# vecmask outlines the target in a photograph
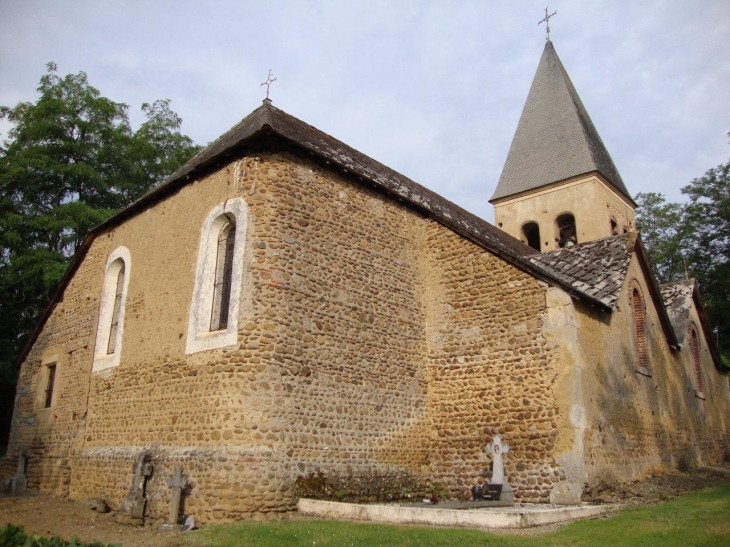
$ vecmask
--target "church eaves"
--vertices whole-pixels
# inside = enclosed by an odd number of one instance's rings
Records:
[[[552,43],[547,41],[521,115],[498,185],[490,202],[535,189],[573,177],[597,171],[611,183],[619,193],[634,203],[616,167],[589,116],[558,56]]]

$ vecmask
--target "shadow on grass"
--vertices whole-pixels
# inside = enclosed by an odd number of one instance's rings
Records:
[[[553,547],[566,546],[577,547],[603,545],[614,547],[685,547],[690,546],[727,547],[730,543],[730,485],[723,485],[696,492],[663,504],[625,509],[613,517],[596,520],[583,520],[568,524],[556,531],[526,535],[485,532],[478,530],[413,526],[400,526],[317,520],[283,521],[264,523],[242,523],[220,526],[209,526],[185,535],[183,540],[186,545],[204,547],[252,546],[273,547],[301,546],[324,547],[377,547],[444,546]]]

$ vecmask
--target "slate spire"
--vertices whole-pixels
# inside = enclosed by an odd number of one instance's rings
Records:
[[[580,99],[551,42],[547,41],[524,107],[496,190],[490,201],[535,189],[562,180],[594,171],[598,171],[624,196],[633,201],[616,167]]]

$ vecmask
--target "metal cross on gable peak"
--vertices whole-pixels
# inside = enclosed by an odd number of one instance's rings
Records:
[[[267,80],[260,85],[263,86],[265,85],[267,87],[266,94],[266,99],[264,100],[270,101],[269,96],[270,84],[277,80],[277,78],[271,78],[272,74],[272,69],[269,69],[268,73]]]
[[[557,10],[552,13],[553,14],[548,14],[548,9],[546,6],[545,11],[545,15],[544,19],[538,22],[538,25],[542,24],[543,22],[546,23],[546,31],[547,35],[546,37],[546,41],[550,41],[550,34],[549,19],[555,15],[557,14]]]

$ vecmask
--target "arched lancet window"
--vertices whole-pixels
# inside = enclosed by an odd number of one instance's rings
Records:
[[[556,222],[556,229],[557,235],[556,240],[560,248],[573,246],[578,243],[576,225],[574,216],[568,212],[557,217]]]
[[[231,281],[235,241],[235,221],[230,221],[224,225],[219,234],[217,244],[217,253],[215,277],[213,293],[213,302],[210,327],[211,331],[226,329],[228,324],[231,292]]]
[[[695,326],[691,324],[689,333],[690,337],[690,351],[695,381],[695,394],[699,397],[704,398],[704,384],[701,363],[700,342],[698,333]]]
[[[122,339],[124,323],[126,296],[129,283],[131,267],[131,256],[129,250],[122,246],[114,250],[109,256],[105,272],[99,311],[96,340],[94,355],[93,371],[102,370],[119,365],[122,347]]]
[[[527,243],[530,247],[538,251],[542,250],[541,249],[541,241],[540,236],[539,225],[535,222],[529,222],[522,226],[522,241]]]
[[[635,359],[635,370],[650,377],[651,371],[649,360],[648,343],[646,329],[646,309],[643,297],[639,288],[635,286],[632,290],[631,301],[633,320]]]
[[[186,348],[186,354],[235,345],[238,340],[238,324],[244,264],[243,256],[245,245],[248,208],[241,197],[227,200],[214,208],[207,216],[201,228],[200,245],[189,318]]]
[[[108,345],[107,346],[107,354],[112,354],[115,352],[117,333],[119,329],[119,325],[124,284],[125,274],[126,267],[122,261],[117,278],[114,305],[111,321]]]

